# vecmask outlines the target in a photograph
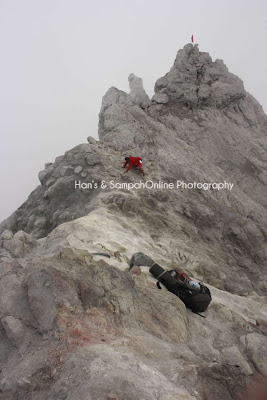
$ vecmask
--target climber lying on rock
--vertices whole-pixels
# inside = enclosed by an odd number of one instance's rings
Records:
[[[160,290],[161,288],[159,283],[161,283],[171,292],[180,298],[188,308],[190,308],[195,313],[205,312],[210,303],[212,298],[211,297],[210,291],[205,285],[200,282],[197,282],[179,270],[173,270],[167,271],[157,264],[149,257],[139,251],[138,253],[133,254],[129,262],[129,269],[142,266],[148,266],[150,272],[157,280],[157,286]]]
[[[143,177],[145,174],[143,169],[143,165],[142,160],[140,157],[136,157],[128,156],[130,157],[125,157],[125,162],[123,167],[124,169],[129,162],[129,165],[125,172],[128,172],[131,168],[132,166],[139,169],[139,172],[143,174]]]

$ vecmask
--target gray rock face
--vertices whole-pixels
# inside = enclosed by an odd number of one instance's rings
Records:
[[[13,342],[16,347],[18,347],[22,344],[25,337],[25,332],[27,331],[26,326],[21,322],[22,321],[11,316],[7,316],[1,319],[1,323],[5,330],[7,336],[10,341]]]
[[[86,214],[91,207],[90,201],[96,194],[97,190],[91,190],[83,191],[79,189],[79,181],[83,182],[86,176],[86,182],[95,182],[100,183],[104,177],[102,169],[103,165],[101,158],[101,150],[94,150],[86,144],[82,144],[67,152],[47,168],[39,173],[39,177],[41,184],[31,195],[27,201],[9,218],[1,224],[1,233],[6,226],[12,231],[23,230],[24,234],[29,233],[33,234],[37,238],[46,236],[52,229],[61,223],[74,219]],[[10,240],[5,237],[9,234],[6,233],[3,238],[3,247],[16,252],[17,257],[24,253],[31,244],[23,239],[20,243],[16,238]],[[77,208],[77,200],[81,204]]]
[[[232,347],[224,349],[222,353],[223,363],[228,365],[235,366],[237,367],[235,368],[240,368],[243,370],[244,374],[249,375],[253,374],[253,370],[250,367],[248,363],[243,356],[239,350],[237,346],[232,346]]]
[[[56,400],[64,393],[68,392],[68,398],[72,400],[79,398],[86,398],[91,400],[95,398],[102,399],[106,398],[111,400],[124,399],[130,394],[131,399],[141,399],[153,400],[160,392],[160,398],[164,400],[169,400],[177,398],[181,398],[189,400],[193,399],[186,390],[178,389],[175,385],[156,369],[145,364],[134,356],[134,354],[126,352],[122,352],[123,349],[116,349],[103,345],[93,346],[89,351],[78,354],[66,364],[64,374],[70,373],[74,376],[80,375],[82,370],[83,377],[82,384],[77,387],[73,387],[69,386],[67,391],[63,381],[59,381],[51,390],[50,398]],[[103,375],[105,378],[105,388],[101,388],[103,380]],[[128,368],[130,363],[132,367],[130,372]]]
[[[1,235],[1,240],[11,240],[13,237],[13,233],[9,230],[5,230]]]
[[[22,280],[14,273],[8,273],[4,276],[3,276],[0,282],[0,319],[10,316],[20,319],[25,319],[23,320],[34,325],[34,320],[32,315],[29,309],[29,305],[26,291],[23,284]]]
[[[266,182],[267,160],[266,117],[257,101],[245,91],[241,80],[229,72],[223,63],[198,50],[197,46],[187,45],[178,54],[169,73],[157,81],[152,101],[140,107],[142,88],[140,79],[132,77],[130,95],[111,87],[103,98],[99,119],[99,141],[89,140],[58,157],[39,174],[40,184],[21,207],[0,225],[0,394],[5,400],[26,399],[36,400],[55,399],[141,399],[233,400],[246,398],[245,391],[259,377],[267,373],[266,337],[267,251],[267,201]],[[193,314],[176,296],[164,289],[158,290],[148,268],[153,260],[166,269],[180,269],[207,285],[211,289],[212,301],[203,318]],[[122,168],[125,156],[142,156],[146,175],[144,179],[133,167],[127,174]]]
[[[143,108],[144,108],[148,107],[151,103],[151,102],[143,87],[143,83],[142,79],[137,77],[132,73],[131,73],[128,78],[130,89],[130,95],[133,101],[138,104]]]
[[[0,346],[2,356],[0,388],[5,399],[26,398],[30,396],[34,399],[54,398],[87,399],[89,394],[98,398],[143,398],[149,400],[153,398],[168,399],[180,398],[196,400],[205,396],[210,400],[216,391],[218,399],[233,398],[229,393],[238,394],[245,385],[245,380],[257,370],[264,371],[266,367],[264,352],[265,341],[263,336],[254,332],[251,322],[258,304],[260,317],[263,304],[251,300],[212,289],[214,298],[205,320],[189,313],[178,298],[165,290],[158,291],[153,280],[145,274],[131,276],[126,263],[121,260],[117,268],[111,265],[118,259],[117,253],[107,259],[111,264],[93,260],[93,255],[84,250],[76,250],[72,248],[62,248],[56,255],[37,255],[25,264],[22,272],[21,289],[28,292],[28,311],[21,312],[19,318],[8,315],[1,317]],[[38,324],[28,320],[27,312],[33,314]],[[224,313],[217,312],[224,302]],[[9,286],[9,292],[18,291],[19,286],[13,289]],[[9,307],[8,314],[15,313]]]
[[[51,330],[54,326],[56,315],[57,310],[55,296],[55,288],[50,288],[53,283],[50,274],[43,269],[37,269],[31,276],[28,282],[28,295],[30,308],[39,325],[39,329],[41,333]]]
[[[5,230],[7,231],[4,231],[1,237],[2,241],[2,247],[7,250],[16,257],[22,257],[35,246],[36,242],[36,240],[30,235],[21,230],[15,233],[13,237],[13,232]]]
[[[165,104],[169,102],[169,96],[165,93],[159,93],[161,92],[157,93],[152,97],[152,102],[154,102],[160,104]]]
[[[112,87],[107,92],[103,99],[99,116],[99,138],[101,139],[105,137],[105,141],[114,144],[114,133],[117,132],[116,150],[120,150],[123,151],[134,147],[134,139],[142,124],[139,117],[141,112],[145,121],[147,114],[133,100],[131,96],[117,89]]]
[[[163,94],[168,96],[170,102],[180,102],[188,106],[195,107],[211,106],[217,108],[228,106],[232,103],[245,98],[246,94],[241,80],[233,74],[229,73],[227,68],[224,64],[222,60],[216,60],[214,63],[208,53],[200,52],[197,45],[187,44],[183,49],[178,51],[174,64],[169,73],[157,81],[155,85],[155,90],[156,94]]]
[[[96,139],[90,136],[86,138],[88,139],[87,140],[89,144],[96,144],[97,143]]]
[[[248,353],[252,360],[258,372],[266,376],[267,372],[267,366],[266,362],[267,356],[267,338],[259,334],[255,333],[251,333],[242,338],[241,336],[241,341],[244,345],[245,347],[245,351],[248,352]]]

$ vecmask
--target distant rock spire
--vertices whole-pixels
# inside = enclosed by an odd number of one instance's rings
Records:
[[[143,108],[145,108],[151,104],[151,102],[143,87],[143,83],[142,79],[136,76],[132,73],[131,73],[128,78],[130,90],[130,95],[133,101],[138,104]]]

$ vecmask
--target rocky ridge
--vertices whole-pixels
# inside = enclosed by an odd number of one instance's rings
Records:
[[[267,374],[267,309],[266,304],[267,282],[266,263],[267,255],[266,176],[267,164],[266,117],[257,101],[245,91],[241,80],[229,72],[221,60],[213,61],[207,53],[200,52],[197,46],[188,44],[178,53],[171,71],[155,83],[155,96],[149,101],[140,79],[131,74],[129,78],[131,93],[127,94],[115,88],[110,88],[103,99],[99,117],[99,142],[88,137],[88,144],[81,144],[50,163],[39,174],[40,184],[19,209],[0,225],[1,238],[0,291],[0,395],[5,399],[100,399],[188,399],[219,400],[244,398],[244,390],[254,381]],[[142,251],[165,268],[181,268],[210,287],[213,299],[204,319],[190,313],[180,300],[165,290],[159,291],[145,266],[139,276],[128,272],[128,261],[135,251]],[[170,183],[183,182],[229,182],[234,185],[232,190],[219,190],[144,188],[129,190],[119,184],[141,183],[145,181]],[[142,156],[146,175],[143,180],[134,169],[125,174],[121,167],[125,156],[129,154]],[[92,188],[78,187],[87,182]],[[204,69],[200,76],[197,71],[202,65]],[[94,253],[106,253],[108,257]]]

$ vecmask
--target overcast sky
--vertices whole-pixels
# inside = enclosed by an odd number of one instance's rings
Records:
[[[266,0],[192,0],[188,1],[172,0],[9,0],[0,0],[0,131],[1,135],[0,156],[0,180],[1,194],[0,221],[7,217],[23,203],[39,183],[38,172],[43,169],[46,162],[53,162],[55,158],[78,144],[86,142],[87,135],[97,138],[98,116],[102,98],[111,85],[129,93],[128,76],[132,72],[143,79],[144,86],[150,97],[154,94],[154,82],[168,72],[173,64],[177,51],[189,42],[193,33],[201,51],[208,51],[213,59],[222,58],[230,70],[244,81],[246,90],[253,94],[266,111],[267,107],[266,89],[267,85],[266,61],[267,5]]]

